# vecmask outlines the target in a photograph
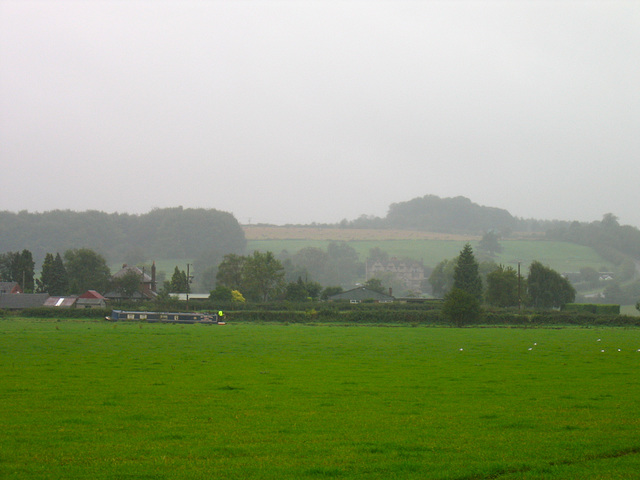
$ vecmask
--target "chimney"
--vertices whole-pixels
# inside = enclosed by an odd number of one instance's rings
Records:
[[[153,261],[151,269],[151,290],[154,292],[156,292],[156,270],[155,261]]]
[[[393,296],[392,293],[392,289],[393,288],[389,287],[389,296]]]

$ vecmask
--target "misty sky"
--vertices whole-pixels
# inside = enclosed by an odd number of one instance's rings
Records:
[[[232,212],[241,223],[325,223],[367,215],[385,216],[389,205],[429,194],[445,197],[464,196],[479,204],[503,208],[518,217],[592,221],[611,211],[624,224],[640,226],[640,3],[636,1],[241,1],[63,1],[0,0],[0,210],[41,212],[56,209],[143,213],[157,207],[205,207]]]

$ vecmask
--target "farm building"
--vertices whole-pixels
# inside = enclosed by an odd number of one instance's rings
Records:
[[[22,293],[18,294],[0,294],[0,309],[12,310],[19,309],[39,307],[43,306],[49,295],[48,293],[43,293],[27,294]]]
[[[78,297],[77,295],[71,296],[52,296],[46,299],[43,306],[49,307],[66,308],[106,308],[106,299],[104,297],[94,290],[89,290]]]
[[[379,303],[385,303],[392,302],[396,299],[393,296],[382,293],[363,287],[356,287],[356,288],[328,297],[328,301],[334,301],[347,300],[351,303],[360,303],[364,301],[373,301]]]
[[[74,307],[76,302],[77,298],[76,296],[50,296],[44,302],[43,306],[48,307],[70,308]]]
[[[89,290],[77,298],[76,304],[76,308],[105,308],[107,299],[95,290]]]

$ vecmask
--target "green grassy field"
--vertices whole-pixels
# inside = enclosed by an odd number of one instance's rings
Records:
[[[494,258],[495,262],[515,267],[519,261],[526,270],[532,261],[537,260],[560,272],[577,272],[582,267],[610,270],[613,268],[591,248],[570,243],[535,240],[509,240],[500,242],[505,250]],[[465,241],[420,239],[409,239],[405,240],[357,240],[346,242],[358,252],[361,261],[365,261],[371,248],[378,247],[387,252],[392,256],[404,257],[423,261],[426,266],[436,266],[441,260],[455,258],[464,247]],[[248,240],[247,252],[255,250],[270,251],[279,254],[283,249],[293,254],[305,247],[326,248],[330,241],[326,240]],[[473,248],[477,248],[477,242],[471,242]]]
[[[133,324],[97,322],[66,322],[2,319],[0,327],[0,479],[319,479],[632,479],[640,469],[639,404],[640,329],[479,329],[348,327],[230,324],[225,326]]]

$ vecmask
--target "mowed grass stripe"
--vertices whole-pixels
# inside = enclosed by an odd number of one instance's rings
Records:
[[[639,449],[637,403],[639,396],[640,331],[619,329],[565,329],[561,330],[335,327],[239,324],[222,327],[3,320],[0,324],[0,478],[356,478],[622,478],[638,466]]]

